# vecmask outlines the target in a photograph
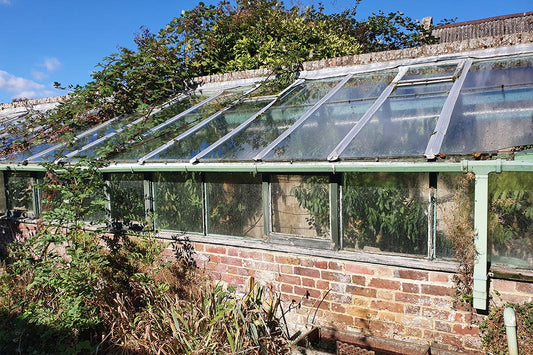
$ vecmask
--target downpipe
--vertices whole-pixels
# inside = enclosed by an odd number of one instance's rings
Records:
[[[514,309],[510,307],[504,308],[504,323],[506,328],[506,332],[508,345],[509,355],[518,355],[517,329],[516,319],[516,315]]]

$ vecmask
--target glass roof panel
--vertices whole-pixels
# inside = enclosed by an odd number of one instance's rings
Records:
[[[367,73],[355,75],[334,95],[316,111],[299,127],[275,147],[263,160],[289,160],[326,159],[329,154],[359,120],[385,88],[389,85],[396,75],[398,71],[385,71],[381,72]]]
[[[78,151],[84,149],[84,147],[108,135],[113,135],[119,133],[124,130],[130,125],[140,122],[144,122],[144,127],[150,128],[164,121],[180,112],[196,102],[199,98],[187,96],[181,100],[177,100],[164,108],[153,113],[144,111],[118,117],[107,124],[102,125],[77,136],[75,140],[66,145],[62,145],[56,149],[31,160],[36,162],[45,161],[49,161],[53,160],[59,156],[63,156],[72,153],[79,155],[85,155]],[[137,121],[144,118],[142,121]]]
[[[449,77],[453,76],[455,72],[457,67],[457,63],[452,63],[448,64],[429,66],[414,66],[409,68],[400,81],[428,80],[443,77]]]
[[[157,161],[188,160],[230,132],[255,114],[270,102],[273,98],[257,99],[243,101],[222,113],[192,134],[177,141],[166,149],[148,159],[150,161]]]
[[[434,83],[397,87],[370,120],[355,137],[340,156],[342,158],[360,158],[406,156],[418,156],[424,154],[429,138],[433,132],[444,103],[453,84],[451,81],[443,83]]]
[[[282,97],[262,115],[256,118],[250,125],[213,151],[201,158],[202,161],[207,160],[250,160],[267,146],[294,123],[299,118],[343,79],[342,77],[315,80],[308,80],[296,86]]]
[[[138,124],[134,125],[106,140],[80,153],[79,155],[94,156],[108,156],[112,159],[118,161],[135,161],[146,154],[157,148],[178,134],[183,132],[226,105],[244,92],[247,88],[229,89],[211,101],[200,107],[192,111],[187,113],[178,119],[160,129],[149,130],[170,118],[182,112],[207,98],[207,96],[201,95],[192,95],[187,99],[179,102],[175,105],[161,111],[154,115],[154,119],[144,120]]]
[[[452,114],[451,121],[440,152],[447,154],[468,154],[476,152],[493,152],[506,148],[533,144],[533,56],[480,61],[473,64],[468,74]]]

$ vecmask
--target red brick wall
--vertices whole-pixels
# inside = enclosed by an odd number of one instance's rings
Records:
[[[340,332],[353,332],[389,339],[399,340],[452,351],[481,353],[481,341],[476,321],[481,321],[483,316],[452,308],[452,295],[454,291],[452,280],[453,273],[447,272],[417,270],[406,268],[299,255],[270,251],[247,249],[239,247],[194,243],[200,265],[214,278],[242,290],[249,277],[253,277],[261,283],[282,294],[282,299],[288,303],[302,300],[302,308],[289,314],[289,320],[296,327],[309,327],[316,311],[315,325]],[[499,280],[493,280],[492,286],[500,290],[503,299],[524,302],[532,299],[533,284]]]

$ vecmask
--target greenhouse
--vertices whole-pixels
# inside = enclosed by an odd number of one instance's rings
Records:
[[[487,309],[490,268],[533,270],[533,44],[521,45],[360,65],[332,67],[302,71],[295,82],[273,94],[264,88],[262,76],[222,82],[202,83],[156,109],[117,117],[89,130],[77,132],[75,139],[65,142],[44,142],[1,156],[1,212],[9,219],[30,220],[39,216],[41,205],[39,183],[45,170],[43,162],[71,163],[104,156],[112,162],[102,169],[106,180],[110,227],[133,231],[148,227],[164,238],[174,233],[184,233],[194,241],[271,250],[297,250],[304,255],[325,255],[352,260],[375,260],[380,263],[417,266],[419,261],[426,262],[420,268],[436,269],[454,259],[454,246],[449,237],[450,221],[462,201],[470,202],[477,257],[474,272],[474,308]],[[31,114],[5,111],[0,114],[3,131],[31,118]],[[18,138],[2,133],[5,149]]]

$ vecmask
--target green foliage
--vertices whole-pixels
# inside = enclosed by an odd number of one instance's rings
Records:
[[[522,304],[509,303],[499,307],[493,307],[490,313],[480,325],[483,346],[487,353],[492,354],[508,354],[507,338],[503,314],[505,308],[510,307],[515,310],[517,327],[518,348],[520,353],[527,354],[533,353],[533,302],[527,302]]]
[[[489,232],[494,252],[498,255],[504,257],[514,257],[514,264],[518,263],[522,266],[531,267],[533,265],[533,191],[531,187],[533,184],[533,178],[528,173],[502,173],[490,175],[490,205]]]
[[[281,0],[238,0],[234,6],[223,0],[216,5],[206,5],[202,3],[174,18],[156,34],[143,27],[135,37],[136,49],[119,48],[118,52],[105,57],[98,65],[89,83],[83,86],[68,86],[72,91],[67,100],[45,115],[34,114],[35,118],[25,124],[11,127],[12,136],[19,137],[16,143],[3,148],[3,154],[25,148],[30,143],[68,141],[75,133],[122,114],[129,114],[141,109],[153,108],[165,102],[171,97],[191,87],[191,79],[203,75],[250,69],[269,68],[272,72],[274,92],[290,83],[300,69],[302,62],[355,54],[371,51],[395,49],[435,42],[434,38],[417,22],[399,12],[387,14],[379,13],[361,21],[355,19],[357,2],[353,8],[337,14],[325,15],[323,7],[287,8]],[[55,83],[56,87],[61,88],[61,83]]]
[[[416,181],[417,176],[408,174],[378,174],[353,173],[345,175],[343,194],[344,246],[350,248],[378,247],[381,251],[387,251],[412,254],[427,254],[427,203],[420,198],[417,185],[411,184]]]
[[[299,205],[308,211],[310,215],[306,219],[310,227],[316,231],[317,236],[322,237],[327,236],[329,232],[330,217],[329,200],[329,178],[322,176],[310,176],[308,177],[304,177],[301,184],[291,189],[291,193],[295,196],[298,201]]]

